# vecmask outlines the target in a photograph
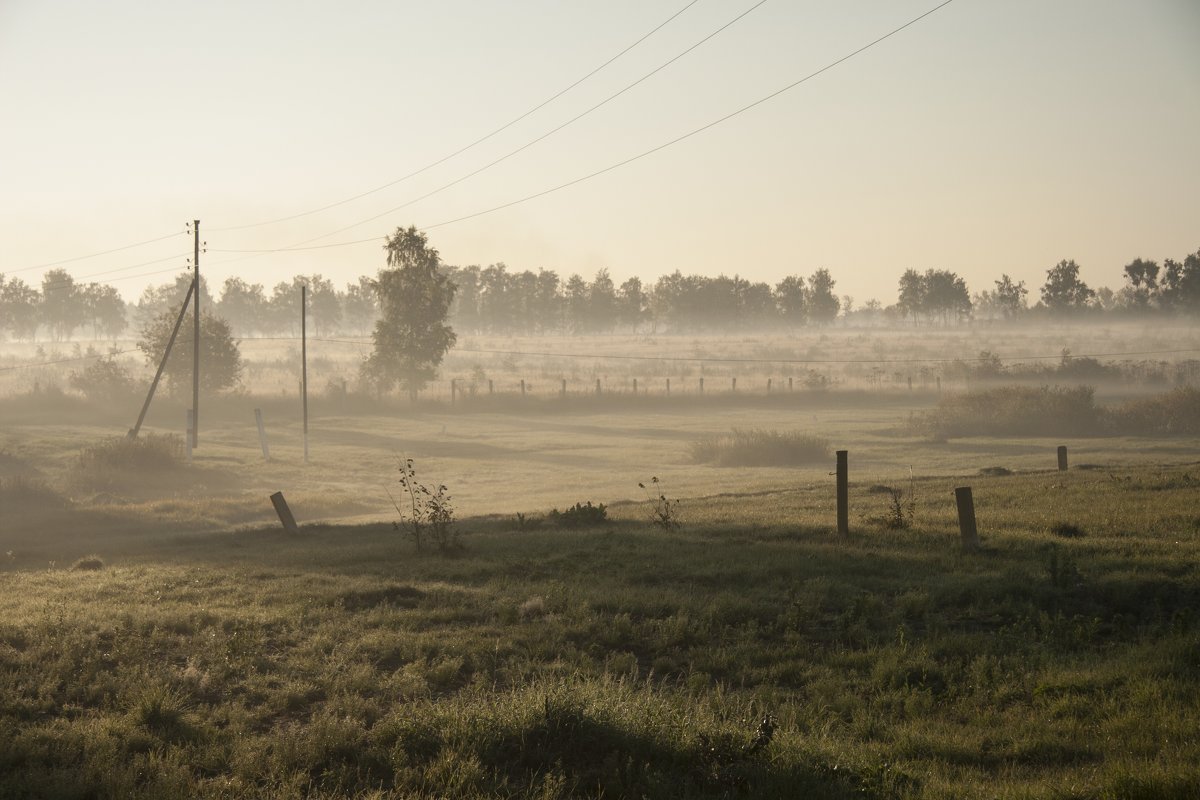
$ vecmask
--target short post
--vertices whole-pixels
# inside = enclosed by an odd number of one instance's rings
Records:
[[[255,408],[255,415],[259,439],[263,455],[264,461],[270,461],[269,448],[265,430],[265,426],[262,412],[260,408]]]
[[[524,397],[526,396],[526,383],[524,379],[521,379],[520,386],[521,396]]]
[[[971,551],[979,549],[979,541],[976,524],[976,520],[973,502],[972,491],[970,487],[959,487],[955,489],[955,493],[962,545],[965,550]]]
[[[493,379],[488,379],[488,391],[489,395],[494,394],[494,384]]]
[[[190,465],[192,461],[192,455],[195,436],[194,421],[195,423],[193,409],[188,408],[186,414],[186,433],[185,438],[186,444],[185,448],[187,461]]]
[[[560,396],[564,398],[566,397],[567,389],[567,383],[566,379],[562,379],[561,381]]]
[[[1068,451],[1066,446],[1058,446],[1057,451],[1057,455],[1058,471],[1068,471]]]
[[[940,396],[941,393],[941,380],[940,376],[936,376],[936,385],[937,391]]]
[[[849,534],[848,521],[848,451],[840,450],[836,452],[837,465],[836,470],[837,512],[837,527],[839,535],[844,536]]]
[[[772,386],[772,378],[767,378],[766,390],[768,395],[771,394]]]
[[[788,391],[791,392],[793,391],[793,378],[789,376],[788,381]]]
[[[636,395],[638,392],[638,382],[636,378],[634,378],[633,381],[633,393]]]
[[[704,393],[704,378],[700,376],[699,381],[699,393],[702,394]]]
[[[601,379],[597,377],[595,384],[595,394],[600,397],[601,394]]]
[[[734,377],[731,380],[731,391],[732,391],[736,392],[737,386],[737,379],[738,378]]]
[[[452,378],[450,381],[450,400],[452,408],[456,403],[456,379]]]
[[[912,379],[911,375],[907,377],[907,387],[909,392],[913,391],[912,390]]]
[[[671,392],[671,382],[669,378],[667,378],[666,381],[666,395],[669,396]]]
[[[286,532],[294,535],[299,533],[298,527],[293,515],[285,500],[281,491],[270,495],[270,499],[281,522]]]

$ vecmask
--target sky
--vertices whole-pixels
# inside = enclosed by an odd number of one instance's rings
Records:
[[[1135,258],[1180,259],[1200,246],[1200,4],[1193,0],[955,0],[894,36],[711,128],[623,166],[529,201],[479,214],[594,173],[683,136],[825,68],[939,5],[935,0],[645,0],[486,2],[482,0],[306,2],[0,0],[0,272],[37,284],[52,262],[83,280],[111,282],[131,301],[149,284],[167,282],[192,250],[184,223],[201,219],[202,272],[214,290],[230,275],[270,287],[299,273],[320,273],[343,285],[384,266],[382,239],[397,227],[418,226],[451,265],[506,263],[511,268],[654,279],[673,270],[770,282],[828,267],[841,294],[893,303],[903,270],[953,269],[977,292],[1005,273],[1037,289],[1058,260],[1075,259],[1090,286],[1121,287],[1123,266]],[[638,41],[678,12],[678,16],[576,87],[476,146],[430,166],[523,115]],[[537,143],[530,143],[644,77],[641,83]],[[653,75],[646,76],[748,10],[753,10]],[[82,256],[162,237],[162,241],[91,258]],[[245,252],[353,242],[358,244],[267,253]]]

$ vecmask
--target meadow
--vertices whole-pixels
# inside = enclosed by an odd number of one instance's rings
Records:
[[[99,464],[88,449],[132,424],[128,406],[97,407],[41,384],[0,399],[0,797],[554,797],[1189,798],[1200,794],[1200,569],[1200,435],[935,433],[921,421],[954,410],[966,383],[851,381],[766,393],[768,369],[741,373],[738,389],[645,392],[649,377],[617,359],[578,371],[565,398],[549,365],[540,378],[497,353],[451,364],[448,374],[476,380],[475,396],[432,396],[415,405],[338,391],[353,362],[330,358],[311,404],[309,464],[303,462],[294,382],[289,378],[205,403],[199,445],[189,465],[178,447],[166,462],[135,468]],[[409,457],[423,482],[450,487],[463,548],[418,552],[396,521],[397,466]],[[706,459],[697,444],[722,438],[745,445],[799,441],[809,448],[801,460]],[[834,533],[833,449],[850,450],[850,537]],[[967,553],[959,546],[953,487],[972,486],[983,549]],[[153,407],[146,433],[165,438],[181,432],[182,401],[165,396]],[[255,380],[286,373],[290,344],[263,343]],[[302,526],[298,537],[283,533],[265,496],[282,489]],[[1103,407],[1171,387],[1115,385],[1096,391]],[[601,522],[550,514],[584,501],[607,506]],[[781,342],[717,343],[704,346],[741,357]],[[655,525],[653,497],[671,499],[678,526]],[[265,413],[272,460],[260,454],[252,409]],[[1069,445],[1072,469],[1055,470],[1055,446]],[[518,375],[541,389],[519,396]]]

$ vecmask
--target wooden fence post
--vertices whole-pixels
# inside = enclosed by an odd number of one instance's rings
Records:
[[[844,536],[849,534],[848,521],[848,451],[840,450],[835,452],[837,460],[836,473],[837,511],[837,527],[839,535]]]
[[[270,499],[283,526],[286,532],[294,535],[299,533],[298,527],[293,515],[285,500],[281,491],[270,495]]]
[[[634,378],[633,381],[633,391],[634,395],[637,395],[638,391],[638,382],[636,378]]]
[[[700,376],[699,381],[699,393],[702,394],[704,393],[704,378]]]
[[[493,379],[488,379],[488,392],[491,396],[494,392],[494,384]]]
[[[561,379],[561,386],[560,393],[561,397],[565,398],[567,390],[567,383],[566,379]]]
[[[597,377],[595,385],[595,392],[597,396],[601,396],[601,379]]]
[[[455,406],[456,402],[456,379],[452,378],[450,381],[451,398],[450,396],[451,407]]]
[[[526,383],[524,379],[521,379],[520,383],[520,387],[521,395],[524,398],[526,395]]]
[[[667,378],[666,381],[666,395],[669,396],[671,392],[670,379],[671,378]]]
[[[737,386],[737,379],[738,378],[734,377],[731,380],[731,391],[732,391],[736,392]]]
[[[195,419],[193,409],[187,409],[186,416],[186,457],[189,464],[192,462],[192,456],[195,437]]]
[[[265,426],[262,412],[260,408],[254,409],[258,434],[263,455],[265,461],[270,461],[269,448],[265,430]]]
[[[766,391],[769,396],[771,393],[772,387],[772,378],[767,379]]]
[[[955,494],[962,545],[965,550],[971,551],[979,549],[979,541],[971,487],[959,487],[955,489]]]
[[[1068,451],[1066,446],[1058,446],[1057,453],[1058,471],[1068,471]]]
[[[788,381],[788,389],[789,393],[793,391],[793,378],[789,376]]]

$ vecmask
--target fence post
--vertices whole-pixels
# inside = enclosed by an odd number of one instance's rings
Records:
[[[526,383],[524,379],[521,379],[520,383],[520,387],[521,395],[524,398],[526,395]]]
[[[488,379],[488,392],[491,396],[494,392],[494,384],[493,379]]]
[[[636,378],[634,378],[633,381],[633,394],[637,396],[638,390],[638,382]]]
[[[772,386],[772,378],[768,378],[767,381],[767,385],[766,390],[768,395],[771,394]]]
[[[1058,446],[1057,453],[1058,471],[1068,471],[1068,451],[1066,446]]]
[[[737,386],[737,379],[738,378],[734,377],[731,380],[731,391],[732,391],[736,392]]]
[[[671,392],[670,381],[669,377],[666,380],[666,395],[669,396]]]
[[[793,391],[793,378],[789,376],[788,381],[788,389],[789,393]]]
[[[561,386],[560,393],[561,397],[565,398],[567,390],[567,383],[566,379],[561,379]]]
[[[259,439],[263,455],[265,461],[270,461],[269,448],[265,430],[265,426],[262,412],[260,408],[255,408],[255,415]]]
[[[194,424],[195,426],[194,410],[189,408],[186,413],[186,457],[189,464],[192,462],[192,454],[195,437]]]
[[[601,396],[601,379],[597,377],[595,385],[595,392],[597,396]]]
[[[298,527],[293,515],[285,500],[281,491],[270,495],[270,499],[283,526],[286,532],[294,535],[299,533]]]
[[[975,514],[973,503],[972,491],[970,487],[957,487],[955,493],[961,539],[964,550],[975,550],[979,548],[979,540],[977,530]]]
[[[702,394],[704,393],[704,378],[700,376],[699,381],[699,393]]]
[[[837,527],[839,535],[844,536],[849,534],[848,521],[848,451],[839,449],[836,453],[837,462],[836,471],[837,510]]]
[[[452,378],[450,381],[450,385],[451,393],[450,401],[452,408],[456,403],[456,379]]]

